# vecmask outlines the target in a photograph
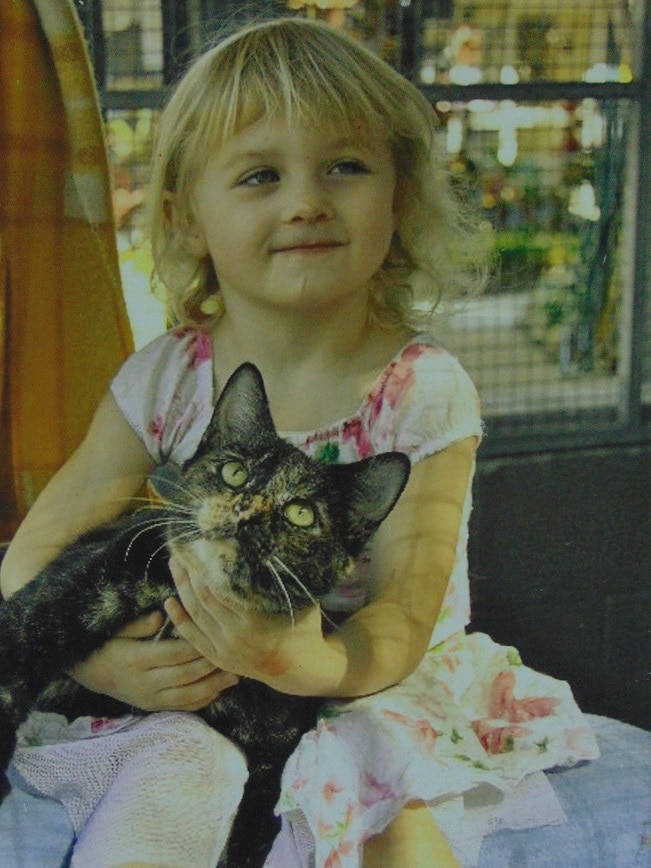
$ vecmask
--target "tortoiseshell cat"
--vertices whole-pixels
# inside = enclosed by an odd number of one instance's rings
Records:
[[[81,713],[102,716],[130,710],[107,698],[84,690],[63,674],[99,648],[124,625],[157,608],[175,591],[168,565],[170,551],[182,562],[197,558],[222,597],[231,595],[267,613],[286,613],[289,628],[296,612],[322,600],[348,572],[363,546],[394,506],[409,476],[409,460],[400,453],[388,453],[351,464],[330,466],[312,460],[276,434],[260,374],[252,364],[244,364],[232,375],[219,398],[210,424],[194,457],[180,470],[173,503],[139,511],[87,533],[70,545],[25,588],[0,605],[0,800],[10,789],[5,773],[16,743],[16,730],[40,698],[56,696],[55,709],[71,718]],[[273,813],[283,766],[303,733],[314,725],[322,700],[281,694],[259,682],[244,678],[199,713],[208,723],[240,745],[248,758],[249,780],[229,838],[226,860],[228,868],[262,865],[278,827]]]

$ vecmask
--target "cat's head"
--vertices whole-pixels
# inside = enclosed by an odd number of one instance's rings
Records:
[[[328,465],[315,461],[276,434],[261,375],[251,363],[236,369],[221,393],[210,424],[195,455],[183,469],[178,500],[178,519],[170,524],[170,547],[183,563],[206,570],[219,593],[232,593],[267,612],[292,611],[322,598],[346,575],[366,542],[395,505],[407,481],[410,467],[408,458],[400,453],[387,453],[347,465]]]

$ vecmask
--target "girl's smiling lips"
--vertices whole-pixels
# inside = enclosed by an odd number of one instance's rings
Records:
[[[303,242],[295,244],[286,245],[272,249],[271,253],[313,253],[326,252],[344,246],[342,242],[334,241],[321,241],[319,242]]]

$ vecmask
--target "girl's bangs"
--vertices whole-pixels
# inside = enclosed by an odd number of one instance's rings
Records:
[[[321,45],[318,52],[308,43],[296,45],[259,45],[243,46],[235,63],[219,64],[212,85],[213,107],[208,120],[209,129],[205,130],[213,148],[218,147],[238,132],[262,119],[281,115],[291,124],[326,126],[358,131],[360,126],[384,130],[384,134],[391,134],[391,115],[377,92],[379,81],[373,80],[369,70],[361,77],[359,71],[326,56]],[[221,69],[229,69],[228,76],[220,75]]]

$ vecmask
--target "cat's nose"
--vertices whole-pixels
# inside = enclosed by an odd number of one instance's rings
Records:
[[[261,495],[257,494],[247,498],[243,498],[235,504],[234,509],[238,522],[245,522],[268,511],[269,507],[267,501]]]

